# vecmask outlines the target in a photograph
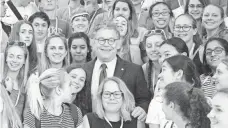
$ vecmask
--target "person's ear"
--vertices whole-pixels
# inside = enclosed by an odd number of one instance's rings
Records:
[[[196,35],[198,31],[198,29],[197,28],[193,28],[193,35]]]
[[[178,70],[176,73],[175,71],[175,75],[174,75],[176,79],[177,80],[181,81],[184,73],[183,74],[183,70]]]
[[[62,90],[58,85],[55,89],[57,95],[61,95],[61,92]]]
[[[175,106],[174,102],[170,102],[169,106],[172,110],[173,108],[174,110]]]

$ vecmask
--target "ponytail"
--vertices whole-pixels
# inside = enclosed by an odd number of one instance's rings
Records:
[[[150,61],[147,63],[149,63],[148,70],[148,87],[152,94],[152,100],[154,96],[154,85],[152,85],[152,83],[151,76],[153,72],[156,72],[152,70],[153,64],[152,60],[148,60]],[[153,81],[153,83],[154,83],[154,82]],[[152,87],[152,88],[151,89],[151,87]]]
[[[206,100],[205,96],[203,96],[203,93],[197,88],[192,87],[188,92],[189,97],[189,101],[190,107],[188,112],[190,123],[186,126],[190,126],[192,128],[210,128],[210,121],[207,115],[210,111],[211,109]]]

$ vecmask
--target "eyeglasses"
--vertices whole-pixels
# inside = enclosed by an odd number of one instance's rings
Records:
[[[26,43],[22,42],[14,41],[10,42],[8,42],[8,46],[12,46],[16,45],[22,47],[26,47]]]
[[[164,31],[165,30],[158,29],[154,29],[156,30],[149,30],[147,34],[145,35],[148,37],[152,35],[159,34],[163,36],[163,38],[164,36],[166,41],[167,37]]]
[[[117,91],[113,92],[103,92],[102,96],[107,99],[111,97],[112,94],[113,96],[113,97],[117,99],[121,98],[123,93],[120,91]]]
[[[193,27],[191,26],[186,25],[184,26],[174,26],[174,31],[180,31],[181,29],[185,32],[187,32]]]
[[[168,11],[164,12],[154,12],[153,11],[152,16],[157,17],[161,16],[159,15],[166,16],[170,15],[170,12]]]
[[[191,4],[187,6],[190,8],[195,8],[200,9],[198,8],[203,8],[203,5],[202,4],[198,4],[194,5],[195,4]]]
[[[117,39],[111,39],[113,38],[109,39],[97,38],[99,39],[94,39],[97,40],[99,44],[104,45],[107,41],[109,45],[113,45]]]
[[[218,47],[217,46],[214,50],[208,49],[206,51],[206,55],[211,56],[212,54],[213,51],[215,54],[221,54],[224,50],[224,48]]]

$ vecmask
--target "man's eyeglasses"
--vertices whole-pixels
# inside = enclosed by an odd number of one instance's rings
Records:
[[[194,5],[195,4],[189,4],[188,7],[191,8],[197,8],[198,9],[203,8],[203,5],[202,4],[198,4]]]
[[[103,92],[102,96],[107,99],[111,97],[112,94],[114,98],[118,99],[122,97],[123,93],[120,91],[117,91],[113,92]]]
[[[159,15],[166,16],[170,15],[170,12],[168,11],[164,12],[152,12],[152,16],[157,17],[161,16]]]
[[[99,44],[104,45],[107,41],[109,45],[113,45],[117,39],[111,39],[113,38],[109,39],[97,38],[99,39],[94,39],[97,40]]]
[[[214,50],[208,49],[206,51],[206,55],[211,56],[212,54],[213,51],[215,54],[221,54],[224,50],[224,48],[218,47],[217,46]]]
[[[147,34],[145,35],[148,37],[152,35],[160,34],[161,35],[165,38],[166,41],[167,37],[164,31],[165,30],[158,29],[154,29],[156,30],[149,30]]]
[[[180,31],[181,29],[185,32],[191,31],[189,30],[193,27],[191,26],[186,25],[184,26],[174,26],[174,31]]]
[[[8,42],[8,46],[12,46],[16,45],[22,47],[26,47],[26,43],[22,42],[14,41],[10,42]]]

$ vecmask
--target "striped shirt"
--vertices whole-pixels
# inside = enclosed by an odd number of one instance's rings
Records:
[[[44,107],[42,114],[41,112],[40,118],[41,128],[74,128],[74,121],[71,114],[70,107],[66,106],[68,105],[63,104],[63,112],[58,116],[57,116],[50,114]],[[25,116],[23,125],[24,124],[31,128],[36,128],[35,125],[35,116],[32,114],[30,109],[28,109],[28,111]],[[78,118],[78,123],[76,124],[76,128],[77,127],[81,124],[83,120],[82,119],[82,115],[81,111],[77,106]]]
[[[212,98],[216,92],[216,88],[215,83],[212,77],[210,76],[205,76],[204,74],[200,76],[201,83],[202,87],[202,89],[206,97],[208,97]]]

